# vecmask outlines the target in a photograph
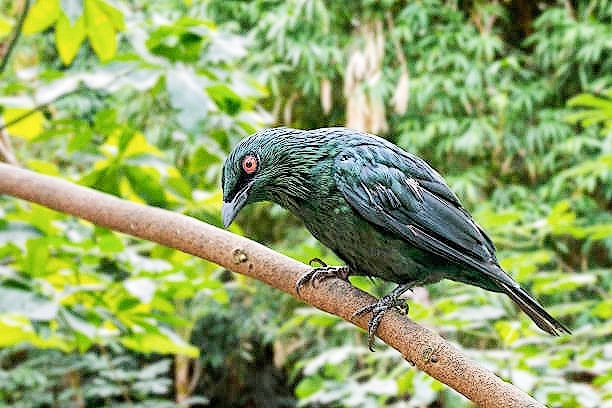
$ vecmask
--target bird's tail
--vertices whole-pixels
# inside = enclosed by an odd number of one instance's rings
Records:
[[[501,290],[505,293],[535,322],[538,327],[552,335],[557,336],[564,334],[571,334],[570,330],[564,325],[555,319],[527,292],[514,282],[514,285],[510,286],[508,283],[498,280],[497,282]]]

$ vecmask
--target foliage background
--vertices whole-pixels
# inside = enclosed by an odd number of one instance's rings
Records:
[[[0,55],[6,65],[0,75],[0,106],[3,123],[0,153],[13,152],[20,164],[122,197],[181,212],[220,226],[220,171],[225,155],[238,140],[264,126],[283,125],[305,128],[346,125],[374,132],[427,159],[443,176],[497,244],[502,265],[575,332],[572,337],[556,339],[543,334],[503,296],[448,281],[413,291],[409,316],[443,335],[477,360],[551,407],[612,407],[612,205],[612,2],[608,0],[542,1],[339,1],[305,0],[206,1],[42,0],[0,0]],[[470,406],[464,398],[403,362],[401,356],[379,343],[376,353],[367,352],[364,332],[262,285],[172,250],[138,240],[2,195],[0,207],[0,401],[7,406],[39,407],[56,406],[327,406],[359,407]],[[306,232],[297,219],[269,203],[246,209],[232,229],[305,262],[314,257],[340,262]],[[379,296],[390,289],[386,284],[356,278],[353,283]],[[11,40],[26,6],[30,7],[16,43]]]

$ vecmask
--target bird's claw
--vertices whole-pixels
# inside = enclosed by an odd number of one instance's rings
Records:
[[[309,262],[309,266],[310,266],[314,268],[316,267],[312,264],[318,264],[322,267],[326,267],[328,266],[324,261],[319,258],[315,257],[316,258],[312,258]]]
[[[370,351],[374,351],[373,346],[376,332],[380,324],[381,320],[389,309],[394,308],[403,315],[407,315],[409,308],[405,300],[398,297],[398,294],[394,293],[395,291],[383,297],[373,303],[359,309],[351,315],[351,320],[357,316],[372,312],[372,315],[368,323],[368,347]]]
[[[297,295],[300,296],[300,288],[310,282],[314,289],[318,283],[330,278],[337,278],[347,280],[350,274],[350,270],[348,266],[329,266],[319,258],[314,258],[310,260],[309,264],[311,267],[315,263],[322,265],[319,267],[314,267],[302,275],[298,280],[295,287]]]

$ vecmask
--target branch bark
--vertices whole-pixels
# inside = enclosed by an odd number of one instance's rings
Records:
[[[0,160],[12,165],[17,166],[19,165],[19,163],[13,152],[12,146],[9,135],[7,129],[3,127],[4,121],[2,117],[0,117]]]
[[[4,54],[0,60],[0,74],[2,74],[8,64],[11,55],[13,50],[14,50],[22,31],[23,24],[27,15],[30,5],[30,0],[26,0],[23,5],[23,9],[21,14],[14,28],[12,37],[10,41],[7,46],[6,50]]]
[[[257,243],[187,216],[161,209],[131,202],[59,179],[5,164],[0,162],[0,192],[43,205],[52,209],[85,219],[95,224],[171,247],[213,262],[232,271],[258,279],[296,297],[295,282],[309,267]],[[433,332],[416,324],[408,318],[394,311],[389,311],[383,318],[378,330],[379,337],[386,343],[399,351],[405,359],[412,362],[419,368],[438,380],[448,385],[482,407],[539,407],[543,406],[513,385],[502,380],[493,373],[470,360],[460,351]],[[301,299],[312,306],[336,315],[366,330],[369,315],[360,316],[351,321],[351,317],[355,311],[375,300],[372,296],[341,280],[331,279],[321,282],[315,290],[308,285],[301,290]]]

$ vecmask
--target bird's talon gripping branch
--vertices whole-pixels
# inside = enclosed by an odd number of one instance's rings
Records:
[[[318,264],[321,267],[326,267],[328,266],[324,261],[319,258],[315,257],[316,258],[312,258],[309,262],[309,266],[316,268],[314,264]]]
[[[318,267],[314,267],[301,276],[296,283],[296,292],[299,297],[300,293],[300,288],[310,282],[313,287],[316,287],[316,284],[330,278],[338,278],[343,280],[347,280],[351,273],[348,266],[329,266],[319,258],[314,258],[310,260],[309,265],[312,266],[315,262],[323,266]]]
[[[381,321],[387,311],[392,308],[396,308],[398,312],[404,315],[408,314],[408,306],[404,299],[397,298],[393,299],[389,296],[385,296],[374,303],[364,307],[358,310],[351,316],[351,320],[355,317],[372,311],[372,316],[368,323],[368,348],[373,351],[374,338]]]
[[[412,283],[404,285],[399,285],[390,293],[384,296],[375,302],[359,309],[351,315],[351,320],[355,317],[367,313],[372,312],[372,316],[368,323],[368,348],[373,351],[373,347],[375,335],[381,320],[389,309],[396,308],[401,314],[406,315],[408,312],[409,307],[405,300],[400,298],[400,295],[411,287]]]
[[[409,311],[409,306],[407,302],[405,300],[401,299],[397,299],[397,304],[394,305],[394,306],[399,313],[403,315],[407,315]]]

